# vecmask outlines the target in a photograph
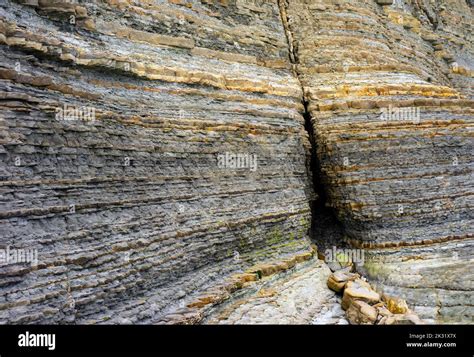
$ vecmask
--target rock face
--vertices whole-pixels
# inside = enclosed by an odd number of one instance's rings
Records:
[[[153,323],[191,301],[192,297],[236,272],[242,271],[258,262],[266,262],[310,251],[308,232],[311,216],[309,203],[313,198],[309,166],[309,141],[304,126],[301,86],[291,71],[286,38],[277,3],[262,1],[80,1],[6,1],[0,4],[1,183],[0,248],[37,250],[38,264],[11,264],[0,267],[0,323]]]
[[[342,235],[353,248],[365,249],[365,261],[357,267],[383,293],[404,298],[420,316],[438,322],[473,321],[474,278],[473,185],[473,79],[472,8],[466,1],[234,0],[89,0],[3,0],[0,6],[0,323],[221,323],[221,307],[215,307],[249,284],[273,274],[288,274],[288,282],[278,282],[272,290],[264,287],[261,298],[286,302],[293,296],[308,314],[288,322],[317,321],[318,305],[329,299],[326,283],[327,267],[315,261],[309,230],[334,244]],[[332,228],[324,234],[317,230],[320,216],[313,203],[318,197],[313,186],[311,166],[318,169],[326,205],[336,214],[321,219]],[[373,323],[373,310],[359,303],[350,313],[354,321]],[[253,308],[261,304],[245,301],[245,310],[234,309],[227,322],[238,323]],[[27,251],[36,262],[7,262],[5,256]],[[277,311],[261,306],[271,319],[292,314],[293,306]],[[403,315],[391,324],[414,320]],[[305,301],[312,294],[319,295],[315,303]],[[305,289],[303,282],[318,284]]]
[[[473,321],[474,259],[473,141],[472,130],[474,120],[473,83],[472,72],[474,53],[472,39],[473,8],[465,1],[292,1],[284,1],[287,15],[287,30],[291,32],[297,67],[297,74],[303,86],[308,110],[310,114],[323,183],[328,198],[327,205],[335,210],[352,247],[365,249],[365,263],[358,267],[370,280],[379,282],[379,289],[404,297],[422,316],[438,322]]]
[[[255,284],[250,284],[224,303],[212,309],[203,322],[207,324],[309,324],[313,318],[323,312],[323,309],[336,306],[337,302],[333,302],[334,294],[325,286],[330,270],[321,260],[313,259],[289,271],[265,278]]]

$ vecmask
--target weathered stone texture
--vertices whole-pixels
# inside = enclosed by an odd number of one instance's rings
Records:
[[[419,316],[438,322],[471,322],[474,316],[473,151],[473,8],[466,1],[384,0],[90,0],[2,0],[0,8],[0,247],[38,249],[38,265],[12,264],[0,267],[0,323],[198,323],[206,320],[206,312],[252,281],[286,270],[297,279],[276,287],[291,286],[297,299],[305,300],[308,290],[325,297],[325,279],[311,276],[328,270],[314,261],[301,270],[291,268],[315,255],[308,238],[312,201],[317,199],[311,184],[310,149],[303,113],[309,114],[325,193],[342,226],[330,230],[325,236],[346,235],[351,246],[366,249],[365,265],[357,267],[381,293],[404,298]],[[250,154],[257,166],[236,169],[222,166],[222,154]],[[66,121],[59,114],[64,109],[92,109],[93,117]],[[372,322],[372,310],[361,304],[350,311],[352,321]],[[234,311],[230,323],[240,323],[249,311]],[[305,282],[318,282],[317,288],[306,288],[297,280],[300,272]],[[325,321],[309,315],[289,322]],[[305,309],[315,315],[318,303],[307,303]],[[287,313],[273,310],[271,319]],[[335,220],[330,214],[324,220],[332,224]],[[275,299],[289,300],[285,292]],[[392,115],[400,107],[404,116]],[[329,285],[339,288],[336,279]]]
[[[292,35],[298,74],[311,117],[324,186],[327,192],[328,204],[336,211],[352,246],[367,249],[365,265],[359,268],[384,289],[404,297],[424,317],[441,322],[472,321],[474,314],[473,305],[474,241],[473,158],[474,142],[472,132],[474,122],[473,75],[474,46],[472,40],[473,8],[463,1],[357,1],[290,0],[281,2],[286,6],[288,30]],[[391,113],[399,107],[406,111],[403,116],[382,116],[384,110]]]
[[[203,291],[257,263],[280,259],[311,251],[308,235],[310,216],[309,201],[314,198],[310,185],[308,136],[304,128],[301,86],[291,72],[287,44],[277,2],[257,1],[52,1],[2,1],[0,5],[0,92],[1,160],[0,247],[38,249],[38,267],[23,263],[0,267],[0,323],[151,323],[192,302]],[[258,155],[256,170],[218,167],[218,155],[227,153]],[[65,106],[95,108],[95,121],[59,121],[55,114]],[[199,321],[199,313],[189,307],[184,316]]]
[[[313,259],[289,271],[280,273],[263,279],[257,283],[251,283],[236,294],[232,298],[210,310],[203,322],[207,324],[310,324],[313,318],[323,313],[325,309],[336,306],[335,296],[326,286],[326,281],[330,272],[329,268],[321,260]]]

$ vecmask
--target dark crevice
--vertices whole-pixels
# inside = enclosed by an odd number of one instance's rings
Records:
[[[340,248],[345,246],[344,241],[344,233],[342,224],[338,219],[333,209],[327,205],[328,200],[326,188],[322,180],[322,174],[320,161],[317,152],[318,147],[310,112],[308,108],[309,103],[305,100],[303,102],[305,110],[304,114],[305,124],[305,129],[308,133],[311,146],[311,153],[310,168],[312,175],[313,190],[317,195],[317,200],[310,202],[312,215],[310,235],[311,240],[315,243],[319,251],[323,252],[327,249],[331,249],[334,245]]]
[[[319,251],[323,253],[334,246],[341,247],[345,247],[343,225],[338,219],[334,210],[327,205],[327,191],[323,183],[322,176],[321,165],[317,153],[317,143],[309,107],[309,103],[304,94],[305,92],[301,81],[299,81],[303,95],[302,102],[304,106],[304,111],[303,116],[305,120],[305,129],[309,136],[311,147],[309,170],[311,172],[313,189],[317,196],[315,200],[310,201],[311,215],[311,225],[309,234],[311,239],[316,245]],[[297,69],[297,65],[299,61],[298,52],[298,47],[294,40],[288,21],[287,12],[287,0],[278,0],[281,18],[288,44],[289,59],[291,63],[294,76],[299,80],[299,76]]]
[[[309,203],[311,206],[312,218],[310,236],[313,241],[317,238],[316,232],[317,228],[315,224],[315,219],[317,212],[320,212],[325,205],[326,199],[326,193],[323,186],[320,173],[320,163],[317,156],[316,143],[313,126],[311,120],[311,115],[308,108],[309,102],[305,99],[303,99],[304,111],[303,115],[305,120],[305,129],[308,133],[311,146],[310,165],[310,169],[312,176],[313,189],[317,196],[317,198]]]

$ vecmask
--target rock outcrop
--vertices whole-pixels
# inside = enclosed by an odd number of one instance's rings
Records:
[[[288,271],[284,271],[264,278],[255,283],[250,283],[243,289],[222,304],[218,305],[210,310],[203,322],[207,324],[310,324],[315,316],[319,315],[324,308],[332,307],[338,303],[334,300],[334,295],[325,285],[330,272],[329,268],[320,260],[312,259]]]
[[[365,251],[365,262],[356,266],[360,274],[367,277],[379,296],[402,296],[420,317],[432,322],[471,322],[474,316],[473,148],[473,79],[472,6],[465,1],[389,0],[89,0],[3,0],[0,6],[0,323],[234,323],[260,321],[251,310],[293,323],[323,322],[316,316],[334,296],[326,285],[329,268],[318,260],[309,236],[321,247],[342,243]],[[371,299],[351,304],[346,296],[351,322],[374,323],[374,308],[384,323],[412,323],[415,318],[373,307]],[[291,297],[301,303],[306,316],[292,317]],[[342,292],[343,276],[334,276],[329,285]],[[355,293],[362,289],[357,275],[349,276]],[[403,309],[398,300],[387,298],[387,306]],[[281,310],[263,304],[276,301],[287,307]],[[331,309],[331,321],[339,319],[340,311]],[[17,262],[7,261],[13,251]],[[253,295],[254,286],[264,287]],[[312,293],[316,301],[306,301]]]
[[[380,290],[402,296],[423,316],[437,322],[473,322],[474,259],[473,141],[472,128],[474,123],[473,70],[474,47],[472,42],[473,8],[465,1],[292,1],[283,1],[287,16],[286,26],[292,37],[297,74],[303,86],[305,99],[311,120],[327,205],[333,208],[343,226],[349,244],[354,248],[365,249],[365,265],[357,267],[372,281],[378,281]]]
[[[199,293],[258,263],[266,263],[310,252],[310,201],[315,198],[311,188],[308,135],[304,128],[301,85],[291,72],[287,42],[277,3],[264,1],[61,1],[55,0],[5,1],[0,4],[1,181],[0,248],[37,250],[38,264],[12,264],[0,267],[0,323],[152,323],[195,300]]]

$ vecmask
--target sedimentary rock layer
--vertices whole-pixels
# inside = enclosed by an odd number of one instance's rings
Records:
[[[388,0],[135,0],[76,1],[64,0],[4,0],[0,5],[0,259],[0,323],[178,323],[223,322],[217,315],[203,316],[210,310],[221,313],[220,303],[248,283],[279,271],[294,276],[277,296],[288,302],[284,288],[295,287],[297,299],[307,296],[294,265],[315,255],[307,237],[311,219],[310,204],[316,197],[311,186],[310,147],[303,116],[310,116],[322,187],[344,230],[334,228],[324,236],[346,234],[350,245],[365,249],[365,263],[358,267],[384,292],[402,297],[423,317],[440,322],[473,321],[473,256],[473,77],[472,8],[466,1]],[[302,275],[306,283],[321,282],[328,269],[312,261]],[[5,261],[5,252],[28,253],[35,263]],[[309,314],[288,322],[304,322],[319,309],[317,301],[301,304]],[[238,323],[254,305],[250,301],[247,311],[233,310],[227,322]],[[322,296],[328,292],[313,286],[308,291]],[[280,310],[271,312],[269,319],[282,317]]]
[[[321,312],[327,315],[332,311],[336,316],[324,316],[333,323],[337,320],[341,320],[347,324],[343,316],[337,315],[337,304],[336,296],[327,288],[326,283],[330,270],[322,260],[312,259],[307,262],[298,266],[291,270],[263,279],[257,283],[251,284],[230,299],[211,310],[205,318],[204,323],[209,324],[310,324]]]
[[[310,251],[308,235],[312,194],[309,167],[309,141],[304,126],[301,86],[291,71],[287,43],[276,1],[124,1],[10,1],[0,3],[0,105],[1,109],[0,168],[0,248],[36,250],[39,263],[9,264],[0,267],[0,323],[153,323],[180,308],[183,314],[192,314],[192,307],[185,306],[204,290],[257,263],[281,259]],[[235,155],[241,155],[236,168]]]
[[[472,99],[474,46],[472,41],[473,9],[466,1],[314,1],[281,1],[285,8],[287,30],[292,37],[297,74],[302,84],[313,128],[322,177],[328,198],[327,204],[335,209],[353,248],[367,248],[363,269],[370,279],[378,281],[381,288],[406,298],[421,316],[439,322],[472,321],[474,317],[473,302],[474,243],[473,152],[474,103]]]

